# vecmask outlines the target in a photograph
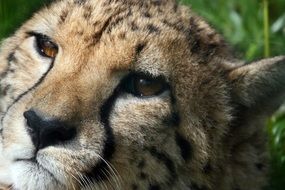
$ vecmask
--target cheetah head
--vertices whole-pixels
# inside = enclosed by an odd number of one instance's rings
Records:
[[[0,53],[0,127],[1,131],[0,150],[0,183],[13,189],[25,190],[68,189],[122,189],[126,190],[147,189],[151,190],[168,189],[188,190],[213,189],[227,190],[236,189],[260,189],[266,182],[266,173],[268,165],[264,134],[262,129],[264,118],[273,112],[282,102],[285,84],[285,57],[277,57],[247,64],[235,59],[224,40],[209,25],[187,8],[171,0],[57,0],[37,13],[12,36],[4,41]]]

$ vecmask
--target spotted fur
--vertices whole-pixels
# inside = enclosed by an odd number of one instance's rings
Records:
[[[4,188],[26,190],[85,189],[162,190],[166,189],[185,190],[260,190],[267,184],[268,158],[263,127],[265,118],[278,108],[282,101],[285,83],[285,57],[281,56],[247,64],[235,58],[226,42],[208,24],[189,9],[172,0],[57,0],[38,12],[13,35],[2,43],[0,54],[0,87],[1,91],[0,106],[1,115],[0,182]],[[139,97],[122,90],[122,85],[133,73],[144,73],[148,75],[162,77],[168,86],[164,92],[150,97]],[[49,59],[41,56],[36,49],[34,33],[43,34],[47,36],[58,45],[59,50],[55,59]],[[48,143],[38,143],[31,125],[41,125],[43,131],[55,127],[62,126],[62,130],[40,136]]]

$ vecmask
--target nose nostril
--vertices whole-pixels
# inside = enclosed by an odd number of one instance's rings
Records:
[[[74,137],[76,132],[74,127],[63,125],[62,124],[60,121],[55,120],[47,124],[46,127],[42,130],[41,130],[39,135],[40,139],[39,149],[49,146],[59,144],[63,142],[67,141],[73,138]]]
[[[74,127],[69,125],[66,123],[56,119],[50,120],[52,119],[46,120],[44,119],[38,115],[35,111],[31,110],[24,112],[24,117],[26,120],[27,126],[27,130],[29,134],[34,145],[35,145],[37,149],[41,149],[45,147],[58,144],[68,140],[71,140],[75,135],[76,131]]]

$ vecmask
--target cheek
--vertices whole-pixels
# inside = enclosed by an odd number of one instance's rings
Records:
[[[4,117],[2,122],[3,126],[2,152],[6,159],[12,160],[17,159],[28,159],[32,157],[33,155],[34,148],[29,135],[28,135],[25,124],[26,123],[24,118],[23,115],[27,101],[31,98],[30,95],[26,95],[28,96],[23,97],[23,99],[16,104],[10,108],[8,112],[6,112],[6,117]]]
[[[167,97],[163,98],[158,97],[141,99],[139,98],[129,97],[131,98],[119,98],[114,106],[110,119],[111,126],[116,134],[116,138],[120,139],[119,143],[138,143],[143,145],[147,141],[151,138],[155,139],[158,135],[162,135],[169,127],[170,123],[166,123],[172,116],[170,98]]]
[[[26,93],[31,90],[34,85],[40,81],[40,80],[45,74],[51,66],[51,60],[44,60],[34,51],[33,42],[33,38],[28,38],[19,46],[15,50],[11,50],[8,54],[9,59],[5,60],[9,66],[6,69],[5,74],[3,78],[0,82],[1,90],[5,96],[1,97],[0,103],[2,107],[1,109],[5,112],[12,103],[18,99],[21,95]]]

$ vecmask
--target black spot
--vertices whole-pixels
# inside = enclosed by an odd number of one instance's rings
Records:
[[[10,67],[11,67],[11,63],[13,62],[17,62],[17,60],[15,56],[15,52],[11,52],[6,59],[7,61],[7,65],[8,65],[6,69],[1,73],[0,78],[3,78],[7,76],[7,74],[11,72]]]
[[[177,2],[175,2],[173,7],[173,11],[176,12],[177,12],[178,6]]]
[[[202,52],[201,47],[202,49],[202,41],[200,40],[198,36],[197,36],[196,40],[192,42],[191,52],[196,53]]]
[[[84,32],[82,31],[78,31],[76,34],[80,36],[82,36]]]
[[[93,34],[92,37],[91,41],[90,46],[94,45],[99,42],[101,38],[104,31],[105,31],[109,24],[111,20],[111,17],[109,17],[106,21],[101,29],[101,30],[98,31]],[[89,39],[86,40],[89,41]]]
[[[151,24],[148,24],[147,27],[148,32],[151,33],[159,33],[160,32],[158,28],[155,26]]]
[[[144,168],[145,164],[145,160],[143,160],[139,162],[138,167],[139,168],[141,169]]]
[[[128,17],[133,15],[131,14],[133,14],[131,9],[129,7],[128,12],[126,16]]]
[[[151,190],[160,190],[161,189],[159,185],[154,185],[150,184],[148,189]]]
[[[64,10],[64,12],[63,10],[60,16],[60,23],[59,21],[60,24],[65,22],[66,19],[68,15],[68,10]]]
[[[90,19],[92,12],[92,8],[89,4],[89,6],[84,7],[84,12],[83,17],[86,19]]]
[[[114,10],[113,9],[109,7],[107,8],[106,8],[104,12],[106,13],[110,13]]]
[[[185,28],[182,22],[183,21],[177,21],[174,23],[172,23],[164,19],[162,21],[163,24],[175,30],[175,31],[185,33]]]
[[[101,23],[98,21],[94,21],[96,22],[92,23],[92,26],[95,27],[99,25]]]
[[[169,171],[169,173],[171,176],[171,180],[175,180],[177,177],[177,175],[174,163],[167,155],[158,151],[155,147],[151,147],[149,150],[150,154],[158,160],[163,162],[166,167]]]
[[[6,96],[8,92],[11,88],[11,85],[7,85],[3,87],[1,94],[5,96]]]
[[[107,6],[111,4],[111,3],[115,1],[113,0],[106,0],[105,2],[104,0],[103,6]]]
[[[246,106],[240,103],[232,102],[232,107],[234,107],[233,114],[234,118],[230,125],[231,129],[234,130],[234,129],[244,125],[244,122],[247,122],[242,118],[245,118],[246,114],[248,113],[249,107]],[[235,97],[234,93],[232,93],[232,97]],[[236,81],[231,81],[234,82]]]
[[[190,190],[206,190],[208,189],[204,186],[200,186],[194,183],[192,183],[190,188],[192,189]]]
[[[142,172],[140,174],[140,178],[143,180],[147,179],[148,175],[146,173]]]
[[[189,21],[189,25],[190,27],[186,33],[186,36],[190,45],[190,48],[193,53],[203,52],[201,50],[202,45],[202,41],[200,35],[199,31],[198,33],[198,28],[197,23],[194,17],[190,17]]]
[[[151,3],[156,6],[161,6],[162,2],[161,0],[152,0]]]
[[[104,23],[102,28],[98,31],[97,31],[92,35],[92,39],[90,44],[88,45],[91,46],[92,46],[99,42],[102,36],[103,32],[108,31],[106,32],[110,32],[112,28],[113,26],[114,28],[114,24],[118,23],[125,17],[118,17],[118,15],[123,11],[121,10],[110,16],[109,17]],[[115,21],[112,22],[112,18],[113,19],[116,18]],[[90,39],[86,39],[87,42]]]
[[[139,29],[136,23],[135,22],[131,22],[131,30],[134,31],[138,30]]]
[[[226,45],[221,41],[223,40],[218,41],[214,41],[214,40],[209,38],[209,36],[205,36],[201,34],[201,31],[205,30],[207,28],[201,28],[198,24],[199,20],[198,22],[194,17],[190,17],[189,21],[189,25],[190,27],[186,30],[185,34],[187,39],[189,43],[190,49],[192,53],[198,54],[204,59],[199,62],[202,63],[208,63],[210,58],[218,51],[222,48],[220,47],[225,47]],[[213,35],[212,38],[216,35],[215,34],[210,34],[210,38]]]
[[[203,173],[208,174],[213,170],[213,169],[210,163],[208,162],[203,168]]]
[[[178,133],[176,133],[176,142],[178,146],[180,149],[181,154],[182,158],[186,161],[190,159],[192,151],[192,147],[190,143],[191,142],[189,142],[183,137]]]
[[[125,17],[121,16],[119,17],[118,17],[111,22],[110,23],[108,27],[106,29],[107,33],[110,33],[114,27],[115,28],[118,24],[122,23],[121,22],[124,18]]]
[[[119,34],[118,37],[118,38],[123,40],[124,39],[126,38],[126,34],[127,33],[123,32]]]
[[[138,185],[134,184],[132,184],[132,190],[138,190]]]
[[[8,56],[7,59],[8,63],[15,62],[16,62],[15,52],[11,52]]]
[[[261,170],[265,167],[263,163],[256,163],[255,165],[258,170]]]
[[[78,5],[82,5],[86,3],[86,0],[74,0],[74,4]]]
[[[139,55],[144,48],[146,44],[142,43],[141,43],[137,44],[137,45],[135,49],[136,55]]]
[[[134,6],[138,5],[139,7],[144,6],[144,8],[148,8],[149,7],[148,4],[145,3],[149,1],[142,1],[136,0],[134,1],[132,0],[131,1],[127,0],[123,1],[126,2],[127,5],[130,6]]]
[[[144,16],[142,17],[151,18],[151,16],[148,12],[144,12],[142,15]]]

